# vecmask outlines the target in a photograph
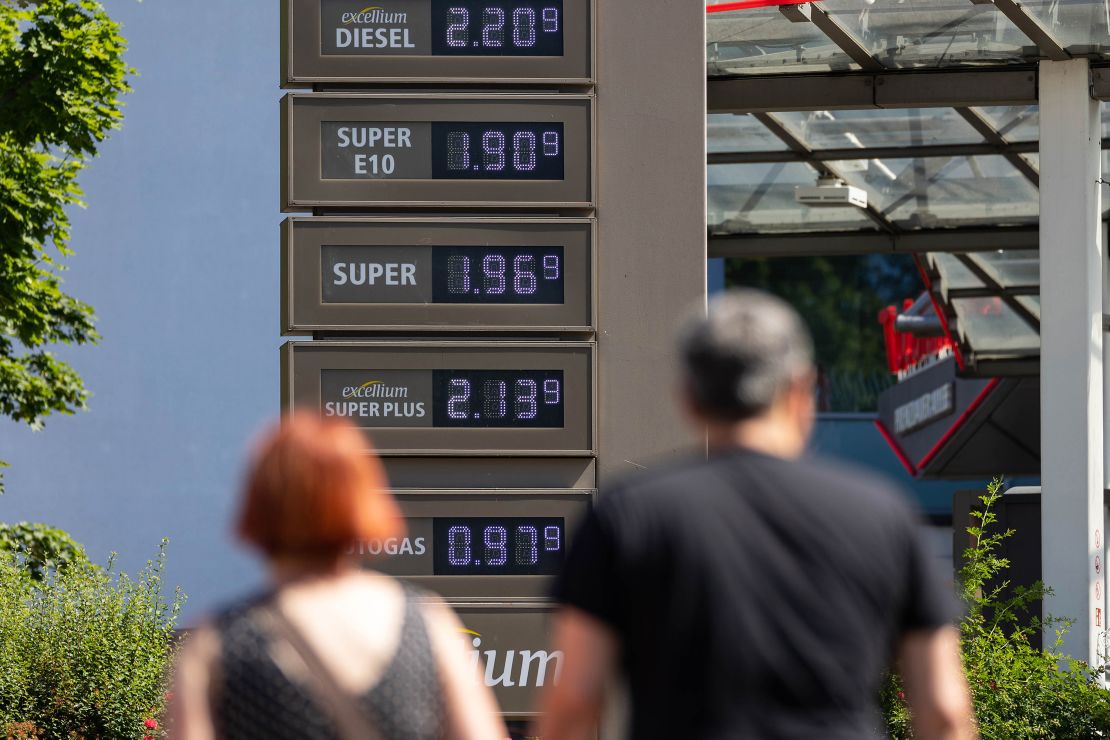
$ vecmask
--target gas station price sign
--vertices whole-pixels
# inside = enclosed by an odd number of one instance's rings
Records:
[[[394,492],[405,518],[406,536],[390,540],[362,542],[352,547],[352,553],[364,557],[368,566],[399,577],[404,577],[449,597],[545,596],[549,579],[561,570],[567,551],[568,539],[592,503],[594,491],[578,489],[505,489],[401,490]]]
[[[324,331],[435,329],[439,331],[590,331],[593,327],[593,221],[589,219],[362,218],[294,217],[283,223],[282,296],[283,333],[290,334]]]
[[[592,98],[587,95],[552,95],[508,94],[379,95],[289,94],[283,100],[283,209],[451,205],[477,207],[587,207],[592,205]]]
[[[591,0],[395,0],[367,5],[356,0],[282,0],[283,85],[291,86],[325,82],[357,83],[438,81],[467,82],[552,82],[585,83],[592,79],[591,29],[593,9]]]
[[[380,454],[593,454],[593,345],[589,343],[534,343],[514,342],[491,344],[436,342],[331,342],[291,343],[283,347],[283,396],[287,408],[313,407],[325,416],[346,418],[364,430]]]

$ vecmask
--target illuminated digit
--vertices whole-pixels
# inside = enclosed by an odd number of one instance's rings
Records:
[[[463,526],[453,526],[448,528],[448,560],[451,566],[471,566],[471,542],[472,536],[469,527]]]
[[[506,259],[500,255],[487,255],[483,260],[482,266],[483,274],[483,286],[486,293],[492,295],[500,295],[505,293],[507,281],[506,274]]]
[[[500,526],[487,526],[484,531],[483,537],[485,548],[485,563],[490,566],[502,566],[508,561],[508,541],[507,530]]]
[[[470,258],[466,256],[454,255],[448,258],[447,266],[448,274],[448,293],[455,295],[469,295],[471,290],[470,263]]]
[[[535,565],[538,561],[538,533],[536,528],[532,526],[523,525],[516,528],[516,541],[515,554],[516,564],[522,566]]]
[[[447,409],[449,417],[453,419],[467,419],[470,415],[470,407],[471,385],[468,380],[456,378],[449,380]]]
[[[487,418],[500,419],[505,417],[507,413],[507,383],[504,381],[497,381],[487,380],[484,385],[484,413]]]
[[[516,419],[530,420],[536,418],[538,411],[537,395],[539,386],[535,380],[525,379],[518,379],[515,384],[515,392],[514,415]]]
[[[544,403],[548,405],[556,405],[560,403],[561,391],[561,385],[559,380],[555,379],[544,380]]]
[[[470,169],[470,137],[467,132],[459,131],[452,131],[447,134],[447,169],[451,171],[466,171]]]
[[[546,526],[544,529],[544,549],[549,552],[554,551],[558,551],[561,547],[561,535],[559,527],[555,526]]]
[[[519,255],[513,259],[513,287],[516,295],[532,295],[537,291],[538,281],[534,267],[535,259],[532,255]]]
[[[517,131],[513,137],[513,168],[519,172],[527,172],[536,169],[536,133],[525,131]]]
[[[542,20],[543,24],[542,29],[545,32],[557,32],[559,28],[559,12],[558,8],[552,7],[542,9]]]
[[[545,255],[543,258],[543,275],[545,280],[557,280],[560,275],[560,259],[558,255]]]
[[[469,43],[469,12],[466,8],[460,7],[451,7],[448,11],[446,38],[448,46],[455,47],[466,47]]]
[[[519,48],[529,48],[535,46],[536,40],[536,15],[534,9],[523,7],[514,10],[512,16],[512,35],[514,45]]]
[[[543,147],[543,152],[544,156],[550,157],[559,155],[560,138],[558,132],[554,131],[548,131],[543,133],[542,137]]]
[[[500,8],[488,7],[483,10],[482,23],[482,38],[484,46],[496,48],[502,47],[504,42],[504,31],[506,19],[505,11]]]
[[[483,134],[482,142],[484,155],[484,166],[487,171],[499,171],[504,170],[506,163],[506,157],[505,153],[506,139],[505,134],[499,131],[488,131]]]

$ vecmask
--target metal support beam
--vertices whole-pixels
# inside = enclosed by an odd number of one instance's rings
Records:
[[[1037,167],[1014,151],[1004,138],[981,112],[967,107],[958,107],[954,110],[990,144],[998,147],[999,153],[1036,187],[1039,187],[1039,173]]]
[[[871,54],[861,40],[849,29],[842,24],[822,7],[811,2],[799,5],[780,6],[779,9],[783,16],[792,22],[811,22],[816,26],[839,48],[863,69],[869,71],[882,71],[886,68],[875,56]]]
[[[1006,227],[993,229],[968,228],[919,230],[892,234],[875,231],[823,232],[808,233],[709,235],[708,252],[710,257],[742,258],[808,256],[851,255],[878,253],[906,253],[939,252],[951,253],[1038,248],[1038,227]]]
[[[801,140],[796,137],[770,113],[753,113],[753,117],[766,127],[792,151],[803,157],[818,173],[835,177],[845,179],[837,169],[830,164],[813,160],[811,151]],[[873,204],[869,203],[863,211],[872,222],[882,230],[889,233],[896,233],[900,230],[878,210]]]
[[[1040,213],[1041,349],[1042,547],[1043,581],[1053,592],[1044,598],[1044,614],[1075,620],[1063,639],[1063,652],[1092,666],[1104,664],[1102,644],[1106,625],[1106,585],[1100,546],[1105,535],[1104,506],[1104,394],[1102,313],[1106,260],[1102,247],[1100,173],[1101,168],[1099,104],[1089,96],[1089,67],[1086,59],[1040,63],[1041,96],[1040,111],[1041,163]]]
[[[988,273],[974,260],[963,254],[956,254],[956,259],[987,287],[990,295],[997,296],[1032,329],[1039,333],[1041,328],[1040,319],[1021,303],[1017,300],[1015,295],[1008,291]],[[953,297],[949,292],[949,297]]]
[[[1002,13],[1037,46],[1043,56],[1056,61],[1066,61],[1071,57],[1051,32],[1034,14],[1024,7],[1020,0],[994,0],[995,7]]]
[[[983,155],[1002,155],[1010,159],[1009,155],[1031,167],[1025,160],[1017,156],[1018,153],[1029,153],[1038,151],[1037,142],[1006,143],[1003,139],[1002,143],[956,144],[854,148],[814,149],[806,155],[791,151],[725,152],[710,153],[707,157],[707,164],[741,164],[816,161],[821,162],[847,160],[978,156]],[[1036,176],[1036,168],[1032,168],[1032,173]]]
[[[748,76],[732,78],[710,78],[707,83],[707,106],[710,113],[732,112],[736,113],[881,108],[1024,105],[1037,104],[1037,82],[1035,69],[1009,67],[975,70],[957,69],[902,72]],[[1105,89],[1110,95],[1110,79]]]

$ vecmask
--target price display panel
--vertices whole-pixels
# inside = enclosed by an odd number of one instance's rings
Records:
[[[347,418],[365,431],[374,448],[382,455],[592,455],[594,451],[594,344],[585,342],[501,342],[493,345],[470,342],[326,342],[288,342],[282,349],[282,400],[287,409],[311,408],[329,417]]]
[[[326,331],[403,331],[407,330],[466,331],[591,331],[594,324],[593,277],[595,224],[590,219],[480,219],[468,218],[411,219],[293,218],[283,223],[282,294],[283,333],[290,334]]]
[[[592,142],[592,97],[585,95],[547,95],[526,93],[409,95],[296,93],[282,98],[282,204],[285,211],[319,208],[377,208],[414,206],[494,208],[539,206],[581,208],[593,205]]]
[[[426,82],[501,82],[590,83],[593,77],[592,33],[593,9],[592,0],[401,0],[369,5],[352,0],[282,0],[282,53],[284,87],[325,83]]]
[[[365,558],[368,566],[410,580],[450,598],[547,597],[551,578],[560,572],[566,555],[568,540],[593,501],[593,490],[502,490],[447,490],[395,491],[406,520],[407,533],[403,538],[358,543],[351,551]]]

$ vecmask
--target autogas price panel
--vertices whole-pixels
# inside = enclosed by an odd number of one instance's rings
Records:
[[[342,217],[294,218],[283,224],[282,297],[283,333],[292,334],[314,331],[404,330],[471,331],[592,331],[594,324],[593,278],[594,252],[594,223],[591,219],[357,218]]]
[[[588,83],[594,74],[591,42],[593,17],[591,0],[394,0],[388,3],[357,4],[347,0],[282,0],[282,40],[283,86],[294,86],[328,82],[367,83],[405,81]]]
[[[498,94],[445,93],[432,95],[292,93],[282,100],[282,204],[285,211],[325,208],[375,209],[402,206],[492,208],[556,207],[561,208],[587,208],[593,205],[592,139],[593,103],[591,95]]]
[[[351,551],[364,559],[368,566],[412,581],[451,599],[540,598],[549,595],[550,579],[562,569],[569,540],[593,500],[593,490],[536,489],[460,490],[402,490],[395,492],[406,521],[406,535],[392,540],[360,542]]]
[[[440,342],[415,340],[402,342],[290,342],[283,347],[282,370],[285,408],[292,410],[313,408],[327,417],[346,418],[365,431],[379,455],[540,455],[592,456],[594,449],[594,344],[576,342]]]

